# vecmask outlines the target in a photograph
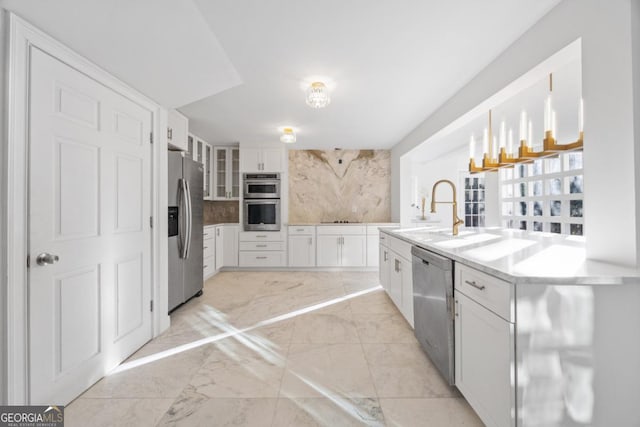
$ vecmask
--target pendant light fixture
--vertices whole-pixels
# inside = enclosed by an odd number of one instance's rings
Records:
[[[323,82],[318,81],[311,83],[306,92],[306,103],[311,107],[317,109],[326,107],[330,102],[330,96],[329,91],[326,85]]]

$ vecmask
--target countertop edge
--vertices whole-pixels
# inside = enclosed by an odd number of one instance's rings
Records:
[[[453,260],[454,261],[475,269],[515,285],[572,285],[595,286],[602,285],[606,286],[619,285],[640,285],[640,276],[566,276],[553,276],[549,277],[537,276],[523,276],[510,274],[501,270],[470,260],[459,255],[448,252],[427,243],[416,241],[400,233],[394,232],[400,228],[398,227],[394,229],[385,229],[380,231],[413,245],[417,246]]]

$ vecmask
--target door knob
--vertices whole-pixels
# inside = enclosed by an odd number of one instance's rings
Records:
[[[37,256],[36,260],[37,264],[41,266],[50,265],[54,264],[59,261],[59,257],[56,255],[51,254],[47,253],[42,253]]]

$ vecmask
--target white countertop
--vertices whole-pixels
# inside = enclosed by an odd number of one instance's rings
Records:
[[[211,224],[203,224],[203,228],[216,226],[222,225],[226,225],[237,226],[241,225],[238,223],[213,223]]]
[[[431,226],[427,227],[404,229],[385,229],[381,231],[474,268],[515,284],[576,284],[581,285],[640,284],[640,270],[603,262],[586,259],[585,243],[582,237],[496,228],[460,228],[459,236],[452,236],[451,227]]]
[[[371,226],[392,227],[397,227],[400,225],[397,223],[375,223],[355,222],[343,223],[324,222],[320,223],[290,223],[285,226]]]

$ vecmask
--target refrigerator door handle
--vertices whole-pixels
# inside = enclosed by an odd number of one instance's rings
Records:
[[[192,225],[192,208],[191,195],[189,183],[186,179],[185,181],[184,179],[186,200],[187,212],[186,211],[187,221],[186,242],[184,252],[184,257],[185,259],[189,257],[190,249],[191,245]]]
[[[180,258],[185,259],[186,255],[187,247],[186,249],[187,222],[187,218],[188,214],[187,209],[186,191],[185,180],[181,178],[179,180],[178,196],[179,210],[179,242]]]

